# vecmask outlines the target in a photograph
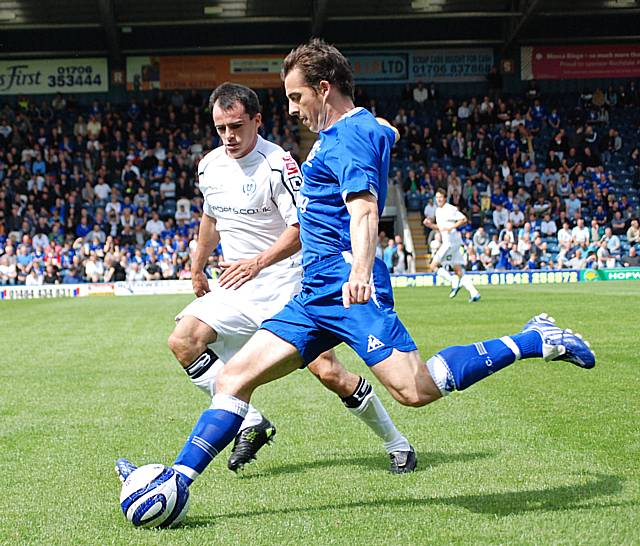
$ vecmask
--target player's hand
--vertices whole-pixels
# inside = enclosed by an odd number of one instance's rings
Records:
[[[256,258],[252,258],[231,262],[220,262],[219,265],[223,270],[223,274],[219,277],[218,282],[221,287],[234,289],[238,288],[248,281],[256,277],[261,269]]]
[[[371,296],[371,286],[369,282],[349,279],[349,281],[343,284],[342,289],[343,306],[347,309],[349,308],[351,304],[364,304],[368,302]]]
[[[194,293],[197,297],[201,297],[210,291],[209,283],[207,278],[203,271],[197,272],[192,272],[192,286]]]

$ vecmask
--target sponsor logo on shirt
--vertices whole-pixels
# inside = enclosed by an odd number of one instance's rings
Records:
[[[225,213],[230,212],[237,215],[251,215],[271,213],[272,209],[266,206],[255,208],[243,208],[227,206],[215,205],[211,205],[209,202],[209,205],[213,211],[220,213]]]

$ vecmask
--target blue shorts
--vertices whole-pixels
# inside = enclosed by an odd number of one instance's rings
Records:
[[[390,278],[386,265],[379,258],[374,261],[372,296],[367,304],[351,305],[349,309],[345,309],[342,302],[342,287],[349,277],[352,265],[340,254],[313,264],[305,269],[302,291],[287,304],[282,311],[262,323],[261,328],[268,330],[296,347],[306,365],[316,359],[319,355],[343,342],[347,343],[369,367],[389,358],[394,348],[405,353],[416,349],[416,345],[393,309],[394,302]]]

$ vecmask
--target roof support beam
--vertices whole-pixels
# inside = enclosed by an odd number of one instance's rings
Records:
[[[313,37],[321,37],[327,17],[328,0],[312,0],[312,12],[311,35]]]
[[[116,69],[120,69],[124,67],[122,52],[120,48],[118,29],[114,9],[113,0],[97,0],[102,24],[105,31],[106,39],[112,68]]]
[[[517,38],[519,34],[534,12],[540,0],[521,0],[518,4],[522,15],[512,26],[505,39],[502,51],[503,55],[507,51]]]

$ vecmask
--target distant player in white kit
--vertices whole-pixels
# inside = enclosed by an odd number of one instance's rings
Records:
[[[436,192],[436,220],[435,225],[431,218],[425,218],[424,225],[432,229],[437,229],[441,233],[442,244],[433,257],[431,263],[431,270],[452,284],[449,298],[455,297],[462,286],[470,293],[469,303],[480,301],[480,295],[469,277],[464,275],[465,258],[463,252],[461,236],[458,229],[467,223],[467,217],[454,206],[446,202],[446,191],[439,188]],[[448,272],[446,267],[450,267],[455,271],[453,275]]]
[[[282,148],[261,138],[257,133],[261,123],[259,100],[253,90],[240,85],[224,83],[215,90],[210,100],[214,123],[224,145],[208,153],[198,164],[199,186],[204,198],[203,211],[197,247],[192,266],[192,283],[196,298],[176,318],[177,324],[169,339],[169,346],[193,383],[210,396],[214,397],[216,377],[221,368],[248,340],[264,321],[280,311],[288,301],[300,291],[302,273],[296,199],[302,180],[298,164]],[[395,474],[414,471],[416,464],[415,452],[406,439],[397,429],[371,386],[364,378],[349,372],[341,365],[332,351],[326,351],[308,367],[324,386],[338,395],[349,410],[371,428],[382,440],[391,460],[390,471]],[[227,467],[235,471],[255,458],[257,451],[274,437],[276,428],[251,405],[235,441]],[[222,243],[224,272],[210,291],[204,268],[218,242]]]

